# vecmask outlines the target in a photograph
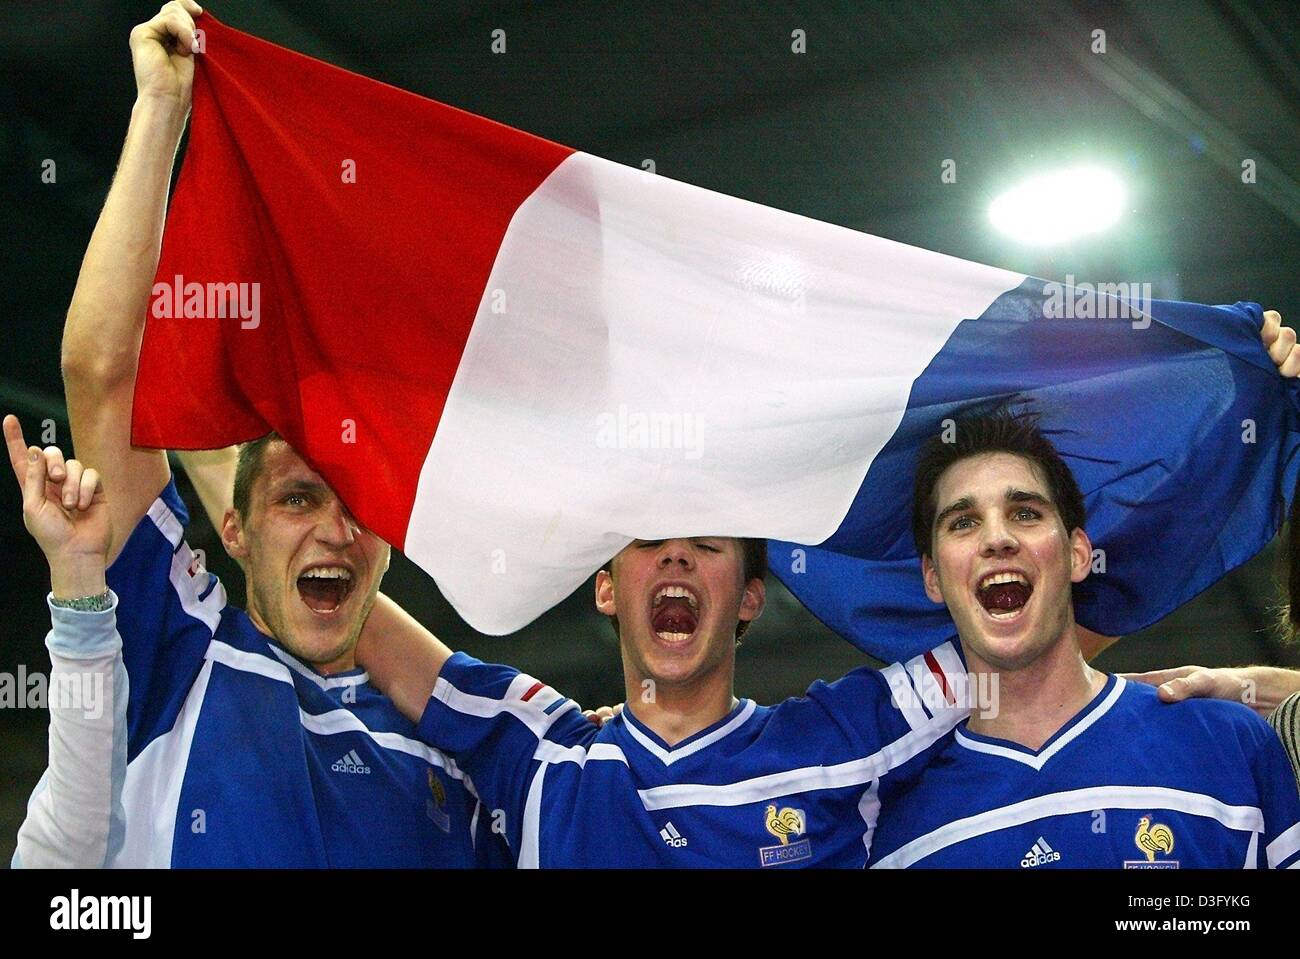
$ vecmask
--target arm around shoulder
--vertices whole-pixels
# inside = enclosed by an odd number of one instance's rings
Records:
[[[390,598],[381,593],[363,627],[356,651],[358,664],[365,668],[372,682],[389,697],[406,718],[413,722],[419,722],[443,666],[452,655],[452,651]]]

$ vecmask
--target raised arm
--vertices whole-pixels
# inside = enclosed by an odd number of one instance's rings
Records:
[[[48,768],[34,792],[18,834],[13,866],[74,868],[103,867],[113,860],[125,828],[121,797],[127,753],[126,709],[127,681],[115,619],[116,600],[105,586],[109,525],[103,490],[95,471],[74,460],[64,462],[58,451],[27,447],[16,419],[9,415],[3,425],[11,467],[22,488],[24,523],[45,554],[50,569],[52,590],[48,600],[53,625],[46,641],[52,663],[48,706],[50,713]],[[56,482],[50,478],[51,466],[57,463],[65,479]]]
[[[194,20],[202,8],[191,0],[168,2],[155,17],[131,31],[130,45],[138,93],[116,175],[85,255],[65,323],[61,361],[76,458],[100,471],[106,485],[111,531],[109,561],[116,557],[130,533],[170,477],[164,452],[132,448],[130,440],[132,404],[144,320],[159,257],[173,162],[190,108],[193,73]]]
[[[214,529],[219,532],[222,528],[225,511],[233,506],[233,488],[238,456],[238,447],[231,446],[223,449],[203,451],[178,451],[176,454],[199,498],[204,510]]]

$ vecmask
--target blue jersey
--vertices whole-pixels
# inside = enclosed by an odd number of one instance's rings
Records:
[[[881,793],[882,811],[871,850],[872,867],[1117,868],[1226,868],[1289,867],[1300,861],[1300,796],[1280,741],[1265,722],[1242,704],[1198,699],[1170,706],[1159,701],[1154,687],[1111,676],[1100,694],[1038,750],[972,733],[960,723],[918,776],[897,790],[888,782]]]
[[[476,845],[479,806],[461,770],[443,754],[415,738],[412,726],[358,669],[323,678],[253,626],[246,612],[229,605],[217,577],[203,570],[183,538],[187,515],[173,483],[167,484],[108,571],[108,582],[119,598],[117,621],[129,685],[127,752],[123,796],[126,835],[114,866],[237,867],[457,867],[510,862],[499,842],[486,833]]]
[[[494,829],[506,837],[521,867],[736,867],[863,866],[877,814],[879,781],[933,746],[965,713],[931,694],[957,686],[942,680],[943,670],[963,668],[955,649],[946,643],[907,668],[897,664],[882,673],[862,668],[831,684],[815,683],[805,696],[768,708],[743,699],[720,721],[671,747],[635,718],[633,704],[597,731],[575,703],[530,676],[457,653],[443,667],[418,728],[421,739],[452,754],[477,785]]]

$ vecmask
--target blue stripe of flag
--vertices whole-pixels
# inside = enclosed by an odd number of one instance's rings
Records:
[[[900,426],[870,467],[852,506],[835,535],[817,547],[770,541],[772,572],[823,622],[862,649],[887,662],[910,658],[956,634],[947,610],[926,598],[909,526],[916,452],[946,419],[1008,403],[1040,413],[1042,426],[1074,472],[1085,498],[1088,532],[1096,549],[1104,550],[1105,570],[1075,586],[1076,620],[1102,635],[1123,635],[1152,624],[1261,551],[1285,519],[1300,467],[1300,384],[1281,379],[1258,338],[1263,312],[1254,302],[1219,308],[1164,300],[1150,303],[1151,324],[1121,319],[1045,319],[1043,282],[1032,278],[995,301],[980,317],[963,321],[914,384]]]

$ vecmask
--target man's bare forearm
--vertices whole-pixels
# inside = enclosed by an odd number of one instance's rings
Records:
[[[160,253],[172,167],[187,117],[181,104],[170,97],[142,97],[136,101],[116,175],[86,252],[65,323],[62,357],[65,378],[88,378],[111,382],[134,377],[145,315]]]
[[[130,436],[135,382],[146,312],[161,250],[171,172],[188,111],[188,102],[173,97],[139,95],[135,104],[116,175],[85,254],[64,328],[62,367],[72,435],[78,458],[100,469],[109,495],[113,542],[109,558],[113,559],[170,476],[166,458],[162,451],[133,449]]]
[[[452,654],[451,650],[389,598],[380,594],[367,620],[357,647],[357,661],[368,672],[371,680],[398,708],[411,722],[418,722],[430,697],[442,667]]]
[[[217,450],[197,451],[177,451],[176,455],[188,476],[215,531],[220,535],[226,510],[233,505],[233,485],[239,450],[233,446]]]
[[[1253,684],[1252,693],[1257,710],[1270,712],[1278,707],[1282,701],[1300,690],[1300,670],[1279,667],[1263,666],[1245,667],[1245,682]]]
[[[1177,702],[1194,698],[1213,698],[1244,703],[1261,715],[1267,715],[1289,696],[1300,690],[1300,670],[1268,666],[1255,666],[1220,668],[1206,668],[1198,666],[1185,666],[1134,674],[1124,674],[1125,678],[1157,686],[1160,698],[1166,702]]]

